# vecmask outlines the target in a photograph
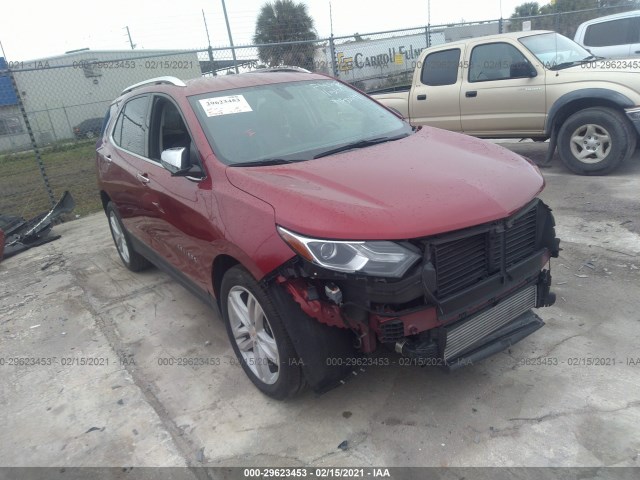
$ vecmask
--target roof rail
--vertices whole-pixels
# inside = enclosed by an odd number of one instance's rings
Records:
[[[295,66],[278,66],[276,67],[271,67],[261,68],[247,72],[245,73],[253,73],[274,72],[290,72],[309,73],[313,73],[308,70],[301,67]]]
[[[183,81],[175,77],[171,76],[163,76],[146,80],[132,85],[128,87],[121,92],[121,95],[129,92],[135,89],[148,85],[169,84],[182,87],[185,87],[186,85]]]

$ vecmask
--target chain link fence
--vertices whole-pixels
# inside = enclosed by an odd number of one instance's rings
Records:
[[[630,7],[613,7],[546,15],[460,24],[434,25],[408,29],[296,42],[172,51],[135,50],[107,51],[78,50],[58,56],[20,62],[0,60],[0,213],[16,214],[29,217],[46,210],[68,189],[76,200],[76,215],[84,215],[100,209],[95,172],[95,141],[101,130],[103,117],[110,103],[128,86],[157,76],[174,76],[184,80],[203,76],[208,77],[240,73],[267,66],[296,65],[339,78],[367,92],[380,91],[409,85],[420,54],[427,47],[469,38],[525,29],[554,30],[572,38],[578,25],[586,20],[630,9]]]

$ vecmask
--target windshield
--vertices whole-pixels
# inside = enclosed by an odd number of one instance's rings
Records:
[[[363,148],[372,144],[396,139],[411,133],[411,127],[393,114],[364,95],[341,83],[328,79],[263,85],[211,93],[190,97],[191,104],[198,117],[212,148],[220,160],[229,165],[254,165],[314,159],[324,153],[352,148]]]
[[[519,38],[519,41],[541,61],[546,68],[553,69],[570,66],[576,63],[593,59],[594,57],[591,53],[573,41],[557,33],[546,33]]]

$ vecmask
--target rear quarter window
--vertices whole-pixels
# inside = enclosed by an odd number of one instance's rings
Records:
[[[126,150],[142,156],[146,156],[147,122],[147,114],[149,106],[149,96],[137,97],[127,102],[120,114],[114,129],[113,138],[117,145]]]

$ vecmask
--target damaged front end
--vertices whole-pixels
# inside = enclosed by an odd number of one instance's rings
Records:
[[[517,213],[505,219],[449,233],[399,242],[407,251],[419,252],[419,258],[398,278],[384,277],[371,274],[341,272],[325,268],[299,255],[266,280],[288,294],[306,315],[325,325],[354,332],[355,348],[365,354],[374,352],[381,344],[387,346],[404,356],[426,360],[428,365],[442,365],[450,369],[479,360],[504,349],[541,327],[545,323],[530,309],[553,305],[556,296],[551,292],[550,258],[559,256],[559,240],[555,235],[555,224],[550,208],[539,199],[535,199]],[[296,348],[306,362],[304,352],[313,351],[315,338],[292,335],[299,343]]]

